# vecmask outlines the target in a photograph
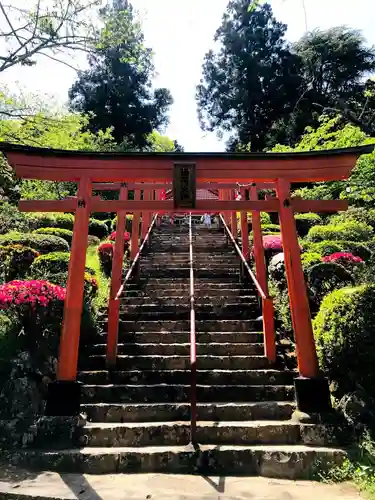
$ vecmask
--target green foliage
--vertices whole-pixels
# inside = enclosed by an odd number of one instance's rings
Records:
[[[369,242],[365,244],[359,242],[351,241],[333,241],[325,240],[317,243],[313,243],[308,241],[303,241],[303,247],[304,251],[318,253],[323,257],[331,255],[335,253],[342,252],[346,252],[351,253],[356,256],[361,257],[364,261],[368,261],[371,257],[372,253],[368,246]]]
[[[98,307],[102,308],[108,306],[109,288],[109,280],[102,271],[96,247],[93,246],[88,248],[86,259],[86,268],[90,268],[94,270],[95,276],[98,280],[99,286],[98,294],[93,303]]]
[[[17,207],[7,202],[1,202],[0,207],[0,233],[4,234],[12,230],[21,231],[28,231],[29,225],[27,215],[19,211]]]
[[[375,397],[375,378],[373,353],[375,353],[375,338],[374,334],[375,324],[375,285],[364,285],[353,288],[348,288],[334,291],[323,300],[320,310],[314,321],[314,334],[317,347],[320,366],[330,379],[336,382],[338,395],[342,395],[353,391],[360,387],[373,398]]]
[[[89,224],[89,234],[97,237],[101,239],[105,238],[109,233],[107,225],[102,221],[97,220],[93,219],[90,219]]]
[[[373,231],[372,227],[365,224],[353,221],[345,222],[339,224],[331,224],[324,226],[315,226],[310,229],[307,236],[307,241],[316,242],[327,240],[338,240],[361,241],[366,241],[371,239],[373,235]]]
[[[270,213],[265,212],[261,212],[260,215],[261,225],[268,225],[272,223],[271,218],[269,214]],[[250,213],[250,217],[251,219],[251,215]]]
[[[44,254],[58,251],[65,252],[69,251],[69,245],[65,240],[59,237],[50,235],[26,234],[14,232],[11,232],[4,235],[0,235],[0,245],[10,245],[17,244],[30,247],[38,251],[39,253]]]
[[[280,232],[280,226],[275,224],[265,224],[263,225],[262,226],[262,232],[265,234],[270,234],[268,233],[275,234],[279,234]]]
[[[100,243],[100,239],[97,237],[92,235],[88,235],[88,245],[89,247],[94,246],[98,246]]]
[[[30,269],[30,276],[34,279],[43,279],[50,280],[54,276],[60,273],[68,271],[70,256],[70,252],[51,252],[51,253],[44,255],[39,256],[34,262]],[[50,281],[56,284],[62,285],[54,281]]]
[[[58,236],[66,240],[70,246],[72,242],[73,232],[67,229],[56,228],[50,227],[46,227],[48,228],[40,228],[33,231],[34,234],[44,234]]]
[[[33,230],[43,228],[48,228],[48,227],[65,229],[69,230],[73,230],[74,222],[74,215],[70,214],[62,213],[27,213],[27,219],[29,227]]]
[[[127,214],[126,217],[126,231],[132,233],[132,226],[133,218],[133,214]],[[116,231],[117,223],[117,215],[112,221],[111,227],[111,231]]]
[[[340,224],[344,222],[352,221],[357,222],[368,225],[375,228],[375,209],[368,209],[361,207],[355,207],[351,206],[353,207],[349,207],[348,211],[344,212],[334,215],[330,218],[330,224]]]
[[[282,120],[288,121],[301,92],[302,80],[299,68],[300,64],[299,58],[291,52],[285,37],[287,26],[276,20],[269,4],[258,5],[252,12],[248,12],[249,0],[234,0],[228,4],[222,23],[214,37],[218,47],[217,51],[210,50],[206,55],[203,66],[203,76],[197,90],[197,100],[200,123],[204,130],[221,132],[234,131],[234,136],[230,140],[230,149],[235,150],[239,145],[249,145],[250,151],[261,151],[266,147],[268,136],[273,135],[273,127]]]
[[[96,52],[89,58],[89,70],[80,72],[69,93],[71,108],[81,113],[90,114],[88,127],[90,131],[105,130],[111,126],[114,139],[121,149],[138,149],[147,147],[149,136],[153,130],[163,127],[167,122],[167,111],[173,100],[170,93],[166,88],[153,88],[152,79],[154,72],[151,50],[144,47],[144,39],[139,23],[131,6],[127,1],[121,0],[101,10],[103,26]]]
[[[322,256],[321,254],[314,252],[308,252],[303,254],[302,253],[301,258],[302,264],[304,271],[307,271],[308,269],[321,262]]]
[[[322,218],[318,214],[310,213],[305,213],[301,214],[296,214],[295,217],[297,232],[300,237],[305,237],[313,226],[319,225],[323,223]]]
[[[20,279],[24,278],[33,262],[40,255],[37,251],[31,248],[15,244],[16,245],[0,246],[0,271],[2,279],[5,282],[11,281],[15,279]]]

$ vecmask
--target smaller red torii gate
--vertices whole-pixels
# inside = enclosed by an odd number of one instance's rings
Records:
[[[347,201],[307,201],[291,197],[291,184],[348,179],[359,155],[372,152],[374,145],[337,150],[295,153],[248,153],[244,154],[216,153],[94,153],[78,151],[64,151],[30,147],[1,143],[0,147],[19,177],[30,179],[78,182],[77,197],[58,201],[26,200],[19,203],[21,211],[75,212],[75,218],[56,383],[50,384],[46,411],[52,415],[75,415],[80,410],[80,385],[76,380],[89,219],[91,212],[118,212],[117,232],[120,237],[116,241],[110,299],[110,332],[107,353],[108,362],[114,364],[117,347],[117,323],[119,302],[114,300],[121,278],[123,239],[126,213],[133,213],[132,258],[138,247],[138,231],[141,212],[144,220],[141,236],[146,234],[151,215],[159,212],[224,213],[227,224],[236,227],[235,212],[241,212],[242,252],[248,258],[247,212],[253,212],[254,236],[257,279],[263,291],[268,289],[261,241],[260,212],[278,212],[281,228],[292,320],[296,344],[299,376],[295,381],[298,408],[304,411],[324,411],[330,407],[328,381],[320,377],[306,289],[294,217],[294,212],[331,212],[347,209]],[[120,193],[119,200],[103,200],[92,195],[93,190],[106,189],[101,183],[117,183]],[[219,190],[219,200],[196,200],[196,187],[203,186],[211,188],[215,185]],[[237,183],[252,184],[249,191],[250,199],[235,200],[232,186]],[[257,190],[264,183],[273,183],[276,197],[258,201]],[[160,194],[162,189],[173,184],[174,200],[160,200]],[[265,331],[269,360],[274,360],[274,350],[270,346],[270,339]],[[128,189],[135,189],[135,200],[128,200]],[[141,201],[141,189],[145,193]]]

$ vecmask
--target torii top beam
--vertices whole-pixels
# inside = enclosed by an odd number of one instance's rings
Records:
[[[15,168],[17,176],[29,179],[60,181],[78,181],[82,178],[89,178],[94,182],[138,182],[170,182],[173,178],[173,164],[195,164],[197,182],[271,182],[281,178],[294,183],[314,182],[347,179],[359,156],[373,151],[374,145],[324,151],[288,153],[107,153],[80,151],[70,151],[30,147],[0,142],[0,150],[5,153],[11,166]]]

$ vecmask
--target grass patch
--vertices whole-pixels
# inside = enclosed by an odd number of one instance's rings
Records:
[[[95,273],[98,280],[99,286],[98,294],[94,301],[94,305],[98,308],[102,308],[107,306],[108,304],[109,289],[110,279],[105,276],[101,269],[96,247],[89,247],[87,251],[86,260],[86,266],[87,266],[95,270]]]
[[[355,484],[365,496],[364,498],[375,500],[375,442],[370,438],[369,434],[365,434],[360,443],[348,453],[348,457],[340,467],[335,467],[323,473],[317,474],[322,481],[333,483],[346,482],[351,482]]]

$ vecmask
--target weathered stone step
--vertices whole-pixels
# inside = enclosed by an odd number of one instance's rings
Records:
[[[164,403],[145,403],[135,404],[105,403],[83,404],[81,407],[82,412],[86,413],[89,420],[96,422],[134,422],[157,421],[190,421],[190,403]],[[258,420],[286,420],[290,419],[295,409],[295,403],[291,401],[272,401],[267,402],[213,403],[197,403],[197,415],[198,421],[235,421]]]
[[[134,402],[186,402],[190,401],[190,385],[168,385],[164,384],[142,385],[133,385],[129,384],[125,385],[109,384],[111,385],[84,385],[82,388],[82,402],[110,402],[115,403]],[[221,386],[197,385],[197,399],[201,402],[222,402],[245,401],[291,401],[294,397],[294,387],[283,385],[225,385]]]
[[[190,343],[190,332],[186,331],[166,332],[165,333],[153,332],[134,333],[122,332],[119,335],[119,342],[130,343],[159,343],[163,344],[174,343]],[[245,333],[247,332],[231,333],[222,332],[220,333],[205,333],[197,332],[197,340],[200,344],[209,343],[259,343],[263,342],[263,333],[259,332]],[[93,343],[101,344],[105,344],[107,339],[107,334],[103,333],[92,338]]]
[[[234,284],[236,289],[246,289],[250,290],[253,288],[246,287],[248,288],[243,287],[239,282],[234,282],[232,278],[224,278],[222,279],[210,277],[208,278],[201,278],[195,277],[195,285],[196,289],[212,288],[219,289],[226,289],[231,288]],[[150,277],[141,277],[140,282],[139,288],[141,289],[148,285],[157,286],[161,288],[166,287],[172,288],[180,286],[185,287],[190,285],[190,279],[182,278],[166,278],[160,277],[156,278]]]
[[[159,355],[129,356],[121,355],[117,357],[117,363],[116,368],[121,371],[122,370],[185,370],[190,369],[190,356],[180,356],[182,355],[172,356]],[[197,369],[206,370],[239,370],[262,369],[269,368],[269,362],[265,356],[199,356],[197,359]],[[106,369],[106,356],[102,355],[94,355],[89,357],[82,363],[81,370],[102,370]]]
[[[81,448],[56,451],[28,450],[16,450],[9,453],[2,453],[2,460],[10,465],[40,470],[49,470],[68,473],[102,474],[119,473],[183,473],[227,476],[229,470],[232,475],[252,475],[276,478],[301,479],[310,477],[312,471],[316,466],[323,467],[327,464],[335,464],[340,465],[346,457],[346,452],[337,448],[329,448],[298,445],[276,445],[218,446],[202,445],[200,451],[193,450],[191,446],[169,447],[117,448]]]
[[[101,371],[88,371],[79,373],[79,380],[84,383],[89,385],[126,384],[190,384],[191,376],[190,370],[177,370],[161,371],[147,370],[137,371],[133,370],[129,371],[120,371],[108,372],[106,369]],[[264,384],[287,385],[291,385],[297,372],[289,371],[265,370],[198,370],[197,375],[197,383],[211,385],[229,385],[242,384],[259,385]]]
[[[190,284],[186,283],[186,285],[178,285],[178,286],[162,288],[161,285],[154,286],[152,285],[147,285],[136,293],[132,293],[130,297],[127,294],[122,297],[122,300],[126,300],[129,298],[136,298],[149,297],[164,298],[185,297],[189,296],[190,288]],[[235,298],[245,296],[252,297],[256,296],[253,290],[245,290],[237,287],[234,283],[232,288],[219,288],[215,286],[211,286],[195,287],[195,295],[196,299],[205,298],[209,300],[213,300],[218,297],[217,301],[222,297],[228,298],[233,297]],[[229,287],[230,283],[225,286]]]
[[[185,253],[189,248],[187,244],[168,244],[168,242],[163,243],[156,243],[151,246],[152,254],[163,253]],[[225,245],[217,244],[218,245],[210,244],[196,244],[193,248],[194,254],[198,255],[204,253],[217,254],[221,254],[226,253],[230,250],[229,246]]]
[[[143,423],[88,423],[81,431],[80,441],[82,445],[97,447],[136,447],[189,445],[191,433],[189,423],[183,422],[145,422]],[[198,422],[197,429],[197,441],[202,445],[206,444],[235,445],[282,444],[297,444],[301,441],[300,430],[300,425],[291,421],[270,421],[218,422]]]
[[[175,266],[173,267],[159,267],[153,266],[146,268],[141,265],[141,274],[146,274],[151,277],[178,278],[184,278],[189,277],[190,270],[190,266],[180,267]],[[194,269],[194,275],[198,278],[219,278],[234,279],[239,277],[240,270],[239,267],[228,268],[224,266],[221,268],[200,267]]]
[[[151,320],[125,321],[119,320],[119,332],[132,332],[139,333],[144,331],[166,333],[176,331],[190,331],[190,320],[159,320]],[[247,320],[243,319],[239,320],[229,319],[223,320],[214,320],[196,321],[196,331],[204,333],[205,332],[255,332],[259,331],[259,326],[262,326],[260,322],[255,320]],[[106,328],[107,326],[107,320],[99,320],[98,322],[101,327]]]
[[[149,294],[137,297],[124,297],[121,301],[121,309],[124,310],[128,305],[133,307],[140,306],[161,307],[165,308],[170,306],[175,307],[178,303],[178,307],[186,305],[186,306],[190,307],[190,297],[187,290],[185,294],[177,295],[173,297],[160,296],[155,289]],[[204,295],[199,295],[195,297],[195,302],[197,306],[208,307],[211,305],[222,304],[220,305],[242,304],[246,305],[251,304],[258,304],[258,298],[254,295],[242,295],[237,297],[221,295],[210,296],[206,294]]]
[[[143,343],[139,344],[131,343],[118,343],[118,355],[181,355],[186,356],[190,354],[190,343],[168,343],[164,344],[154,343]],[[264,355],[264,343],[216,343],[206,344],[196,343],[196,349],[197,355],[213,355],[217,356],[238,355],[244,356],[247,355]],[[97,344],[90,347],[89,352],[93,354],[106,354],[106,344]]]
[[[120,318],[124,320],[135,318],[147,319],[149,317],[155,319],[161,318],[164,319],[188,319],[190,316],[190,305],[186,300],[170,305],[162,303],[164,302],[148,304],[144,303],[134,305],[131,301],[122,305],[120,311]],[[217,302],[212,304],[206,303],[196,303],[195,307],[196,319],[235,318],[239,320],[242,318],[247,319],[259,316],[259,305],[257,301],[250,301],[242,303],[229,303],[224,300],[221,304]]]

